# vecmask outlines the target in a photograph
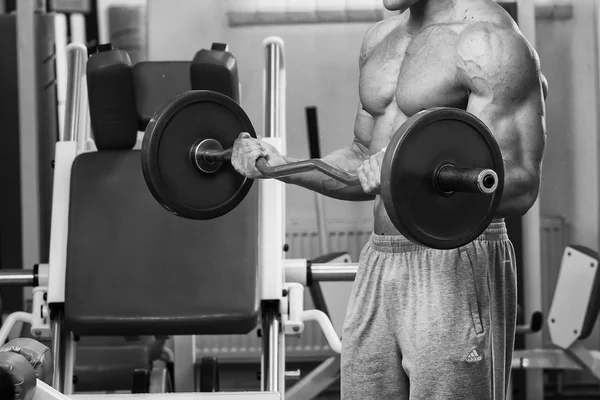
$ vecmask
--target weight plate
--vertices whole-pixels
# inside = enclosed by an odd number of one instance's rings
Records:
[[[443,107],[425,110],[410,117],[398,130],[389,143],[382,163],[381,196],[390,219],[400,233],[413,242],[436,249],[451,249],[470,243],[486,229],[494,218],[503,194],[504,174],[503,160],[497,142],[485,124],[468,112],[459,109]],[[443,194],[434,184],[434,172],[445,163],[464,168],[491,168],[498,174],[498,187],[493,194],[463,193]]]
[[[185,92],[165,102],[154,114],[145,131],[141,153],[143,173],[148,187],[155,198],[163,207],[177,215],[185,218],[202,220],[216,218],[225,214],[237,206],[244,198],[252,186],[253,181],[236,172],[229,162],[224,162],[217,171],[212,173],[201,172],[192,160],[191,155],[192,146],[202,140],[212,138],[220,142],[223,148],[232,147],[235,140],[241,132],[247,132],[253,137],[257,137],[250,120],[242,108],[230,98],[217,92],[199,90]]]

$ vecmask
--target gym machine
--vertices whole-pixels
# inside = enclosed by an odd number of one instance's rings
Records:
[[[77,156],[86,152],[77,137],[86,131],[85,119],[81,118],[88,109],[85,86],[87,48],[81,44],[71,44],[67,47],[68,81],[66,95],[66,108],[64,130],[56,147],[56,159],[54,171],[53,205],[49,263],[36,265],[33,270],[10,270],[0,271],[0,286],[33,286],[32,313],[18,312],[10,314],[0,329],[0,343],[4,343],[12,330],[21,323],[31,324],[30,336],[43,341],[51,341],[54,354],[54,372],[51,385],[65,393],[72,393],[74,384],[75,360],[75,339],[73,334],[65,329],[63,306],[65,302],[66,268],[68,231],[68,215],[71,211],[70,204],[70,184],[72,165]],[[95,388],[90,390],[108,387],[114,389],[111,385],[130,387],[127,381],[133,379],[133,387],[145,387],[145,383],[138,384],[140,373],[148,373],[150,381],[166,381],[166,365],[150,365],[153,360],[146,360],[146,354],[160,353],[163,339],[137,336],[135,341],[120,337],[106,338],[83,340],[77,345],[79,352],[77,367],[79,387]],[[108,376],[121,369],[130,375],[121,378],[122,374],[115,378]]]
[[[261,317],[263,348],[261,387],[264,392],[245,394],[248,398],[282,398],[284,390],[285,369],[284,337],[287,332],[296,335],[302,332],[305,320],[316,320],[321,324],[333,349],[340,350],[340,341],[330,321],[322,312],[313,310],[302,311],[303,286],[299,282],[285,282],[285,270],[295,271],[298,281],[306,281],[307,260],[284,260],[283,254],[284,220],[284,188],[282,183],[274,180],[261,182],[259,189],[264,197],[260,209],[260,229],[262,233],[259,258],[262,279],[260,283]],[[90,395],[65,395],[61,393],[72,393],[72,386],[69,382],[73,372],[73,334],[65,333],[64,320],[55,314],[52,320],[43,314],[43,333],[50,334],[53,340],[54,364],[53,388],[41,381],[37,382],[34,399],[60,398],[97,398]],[[47,296],[41,295],[41,303],[34,308],[47,314],[49,305],[64,302],[65,282],[66,215],[69,211],[68,191],[62,190],[66,198],[55,197],[52,228],[52,241],[51,248],[58,250],[51,253],[49,272],[47,278]],[[267,63],[265,79],[267,90],[265,96],[268,111],[266,121],[267,140],[279,147],[283,148],[281,103],[285,87],[285,71],[283,67],[283,44],[280,39],[270,38],[264,42]],[[69,60],[71,78],[67,95],[67,121],[65,125],[65,137],[80,129],[78,115],[83,109],[77,100],[78,87],[85,62],[85,50],[82,46],[70,45]],[[55,182],[68,182],[71,164],[77,153],[77,143],[72,140],[57,143],[57,163],[55,167]],[[312,279],[331,279],[339,275],[352,278],[354,273],[343,270],[331,270],[332,265],[311,265]],[[5,276],[3,282],[22,283],[34,283],[36,275],[32,272],[27,276]],[[37,284],[46,283],[46,275],[37,272]],[[31,321],[33,317],[15,314],[13,320],[21,319]],[[194,396],[227,398],[226,395],[194,394]],[[169,396],[189,397],[189,394],[170,394]],[[5,332],[11,329],[10,323],[2,327]],[[231,394],[235,399],[243,394]],[[132,399],[141,395],[131,394]],[[56,190],[64,185],[56,184]],[[74,125],[71,132],[71,121]],[[304,274],[300,271],[304,266]]]
[[[64,104],[66,92],[66,47],[68,38],[67,17],[63,12],[71,12],[75,10],[60,7],[57,1],[30,0],[12,2],[5,15],[0,10],[0,71],[1,102],[0,117],[3,122],[3,130],[0,139],[0,183],[3,188],[0,216],[0,271],[21,268],[30,268],[35,263],[48,261],[48,254],[52,197],[53,167],[55,144],[62,134],[64,119]],[[20,287],[2,288],[2,304],[4,311],[20,310],[31,297],[29,293],[24,296]],[[77,14],[71,14],[71,35],[75,42]]]
[[[518,350],[514,353],[512,365],[513,370],[567,370],[588,371],[595,377],[600,380],[600,351],[590,350],[585,347],[582,341],[590,335],[597,319],[600,308],[600,285],[599,260],[597,252],[583,246],[567,246],[564,251],[561,266],[550,309],[546,322],[548,327],[552,344],[556,346],[556,349],[534,349]]]

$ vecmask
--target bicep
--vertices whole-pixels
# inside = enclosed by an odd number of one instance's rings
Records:
[[[545,146],[545,97],[547,89],[545,79],[541,73],[537,56],[524,38],[512,32],[483,27],[470,33],[464,42],[465,46],[459,49],[460,58],[459,63],[469,95],[467,110],[479,118],[487,125],[499,144],[504,160],[532,177],[539,179],[542,158]]]
[[[492,99],[471,94],[468,105],[467,110],[482,120],[493,134],[499,145],[505,163],[518,167],[528,174],[539,179],[546,138],[544,107],[543,99],[539,93],[532,93],[516,103],[507,104],[501,101],[496,102]]]

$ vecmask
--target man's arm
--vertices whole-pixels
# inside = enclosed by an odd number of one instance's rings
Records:
[[[505,173],[503,198],[497,213],[498,218],[525,214],[534,203],[538,196],[541,179],[542,163],[546,138],[545,115],[545,96],[547,92],[547,84],[540,72],[537,55],[524,38],[516,32],[490,24],[479,24],[463,32],[458,40],[457,55],[460,83],[470,92],[467,110],[483,121],[494,135],[499,145],[504,161]]]
[[[362,163],[370,157],[369,149],[373,134],[374,121],[371,115],[363,109],[360,103],[354,125],[354,138],[351,144],[322,158],[323,160],[348,172],[355,173]],[[355,201],[366,201],[375,199],[375,195],[365,193],[361,186],[349,187],[344,184],[317,171],[293,175],[279,179],[284,182],[297,185],[336,199]],[[377,45],[384,35],[391,28],[387,27],[388,21],[384,20],[368,28],[362,43],[359,58],[359,69],[361,69],[368,58],[373,48]],[[299,160],[284,156],[285,163],[291,163]]]
[[[354,139],[350,145],[342,149],[333,152],[321,159],[333,165],[349,172],[354,173],[366,159],[370,157],[369,147],[372,136],[373,124],[373,119],[360,105],[355,122],[354,133]],[[373,200],[376,196],[366,194],[363,190],[361,186],[356,186],[350,187],[317,171],[307,172],[308,173],[297,174],[279,179],[284,182],[300,186],[333,198],[342,200],[359,201]],[[284,156],[286,163],[294,162],[299,160]]]

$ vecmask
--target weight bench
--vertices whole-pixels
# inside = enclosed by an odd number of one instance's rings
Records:
[[[33,314],[21,313],[12,316],[2,328],[7,333],[18,320],[30,323],[33,336],[42,340],[51,337],[55,363],[53,386],[67,394],[73,393],[74,377],[77,391],[136,390],[136,381],[146,382],[145,392],[152,363],[161,355],[166,337],[174,335],[216,334],[246,334],[256,327],[258,318],[257,275],[257,190],[251,191],[248,199],[231,215],[202,223],[181,219],[164,210],[153,198],[144,182],[139,151],[132,149],[136,142],[138,127],[143,130],[151,116],[150,109],[169,97],[152,87],[156,73],[192,67],[190,62],[145,64],[126,69],[121,54],[107,52],[92,56],[95,64],[87,63],[91,113],[96,151],[90,152],[79,150],[77,137],[85,93],[79,83],[85,76],[87,52],[84,46],[71,45],[69,49],[69,87],[67,131],[56,147],[50,259],[50,263],[36,268],[32,282],[34,286]],[[117,110],[134,111],[121,120],[109,106],[120,103],[107,98],[112,95],[121,96],[121,102],[129,100],[127,89],[144,96],[144,101],[135,101]],[[173,74],[170,89],[181,87],[187,91],[191,88],[189,75]],[[79,362],[75,363],[75,346]]]
[[[72,163],[70,190],[69,232],[81,232],[85,234],[69,236],[65,291],[65,322],[68,329],[79,335],[151,335],[246,334],[256,326],[258,318],[256,244],[247,238],[257,237],[257,191],[239,212],[230,217],[200,224],[181,220],[159,209],[145,186],[138,151],[132,149],[139,128],[143,130],[152,115],[150,111],[168,98],[169,94],[156,89],[156,70],[163,79],[163,86],[171,89],[200,84],[192,81],[195,63],[140,63],[128,71],[118,57],[127,57],[123,52],[106,51],[92,56],[88,64],[90,110],[97,152],[78,155]],[[176,67],[182,73],[186,65],[190,75],[172,73],[168,80],[163,73]],[[114,110],[106,108],[119,106],[121,118],[116,120]],[[86,267],[70,269],[69,262]]]
[[[587,370],[600,380],[600,351],[586,349],[582,341],[589,336],[597,319],[600,308],[600,285],[599,260],[598,253],[584,246],[567,246],[564,251],[560,270],[547,322],[551,340],[558,349],[538,349],[518,350],[514,352],[512,368],[517,369],[578,370]]]

